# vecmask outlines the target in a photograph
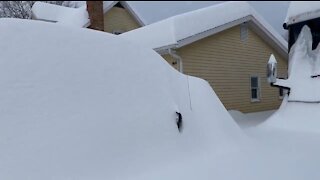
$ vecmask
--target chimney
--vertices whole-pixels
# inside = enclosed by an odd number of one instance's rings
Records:
[[[103,6],[103,1],[86,1],[87,5],[87,10],[89,15],[90,23],[91,24],[89,28],[97,30],[104,31],[104,23]]]

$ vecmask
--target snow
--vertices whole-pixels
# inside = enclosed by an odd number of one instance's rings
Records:
[[[67,7],[74,8],[78,8],[86,6],[86,1],[64,1],[62,5]],[[106,11],[106,10],[110,9],[110,7],[114,5],[118,2],[120,1],[103,1],[103,8],[105,13]]]
[[[316,18],[320,16],[320,2],[318,1],[291,1],[288,9],[286,18],[284,23],[287,25],[293,24],[304,21]]]
[[[319,77],[311,77],[319,75],[320,61],[319,47],[312,51],[312,36],[308,26],[304,26],[296,42],[292,47],[289,55],[290,59],[288,72],[289,76],[287,80],[277,80],[276,85],[285,86],[290,88],[290,94],[285,97],[281,106],[278,111],[271,116],[266,122],[261,125],[263,127],[274,128],[297,132],[312,133],[320,133],[320,125],[319,120],[320,114],[318,109],[320,108],[320,81]]]
[[[248,113],[242,113],[241,111],[235,110],[229,110],[228,112],[239,125],[242,128],[247,128],[257,126],[268,119],[272,114],[276,112],[276,110],[271,110],[258,112]]]
[[[164,167],[174,161],[185,159],[212,147],[217,151],[222,151],[226,148],[235,149],[242,140],[243,135],[207,82],[199,79],[181,74],[174,69],[155,52],[123,40],[115,36],[93,30],[60,26],[47,22],[13,19],[0,19],[0,47],[1,51],[0,70],[0,178],[13,180],[24,179],[116,179],[129,178],[157,167]],[[176,110],[183,115],[183,132],[179,133],[176,124]]]
[[[268,127],[286,130],[291,131],[309,133],[320,133],[320,125],[319,118],[320,114],[318,109],[320,108],[320,104],[318,103],[310,103],[292,102],[288,102],[288,98],[287,100],[286,98],[279,110],[277,111],[268,119],[260,126],[264,127]]]
[[[32,10],[33,18],[36,19],[54,22],[64,25],[76,27],[86,27],[89,23],[88,12],[86,11],[86,7],[76,8],[78,9],[72,8],[70,8],[52,4],[51,4],[38,1],[33,5]]]
[[[271,54],[268,62],[268,63],[272,64],[270,63],[277,63],[276,59],[273,54]]]
[[[88,29],[62,26],[47,22],[17,19],[0,19],[0,131],[0,179],[15,180],[27,179],[38,180],[48,179],[57,180],[117,179],[122,180],[162,179],[175,180],[179,179],[190,180],[199,179],[204,180],[219,179],[223,180],[236,179],[260,180],[279,179],[320,179],[318,168],[320,163],[319,151],[320,147],[317,134],[301,133],[280,130],[276,128],[262,129],[258,127],[244,131],[235,123],[217,96],[206,81],[179,73],[152,49],[114,35]],[[183,119],[183,130],[179,133],[176,123],[176,111],[181,112]]]
[[[312,50],[312,36],[310,30],[307,26],[304,26],[296,42],[292,47],[289,55],[290,61],[288,71],[288,80],[277,80],[276,85],[285,86],[290,88],[290,95],[288,100],[291,101],[314,102],[320,102],[320,94],[319,90],[320,86],[320,82],[319,77],[312,78],[312,76],[316,76],[320,75],[320,59],[319,48]]]
[[[127,32],[120,35],[121,36],[132,41],[138,42],[144,44],[144,46],[150,47],[154,49],[173,45],[178,44],[178,42],[185,39],[210,30],[221,26],[234,21],[251,16],[258,20],[259,23],[263,25],[264,28],[278,40],[283,47],[287,47],[287,43],[258,13],[246,2],[226,2],[215,5],[197,10],[174,16],[138,29]]]

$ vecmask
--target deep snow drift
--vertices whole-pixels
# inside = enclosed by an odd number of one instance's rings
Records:
[[[296,42],[292,47],[289,55],[290,59],[288,71],[288,79],[284,80],[278,79],[275,84],[291,88],[289,96],[286,97],[278,111],[269,118],[262,126],[270,126],[289,130],[320,133],[320,110],[319,112],[320,104],[320,55],[319,53],[320,47],[319,47],[312,51],[312,36],[310,30],[307,26],[304,26]]]
[[[56,24],[26,20],[10,19],[0,19],[0,153],[0,179],[11,180],[63,180],[148,179],[156,180],[171,179],[195,180],[230,179],[264,180],[277,179],[319,179],[320,147],[316,136],[309,137],[303,134],[277,137],[276,141],[267,141],[270,134],[257,134],[263,141],[247,138],[232,119],[208,83],[203,80],[181,74],[174,69],[153,50],[144,48],[113,35],[86,29],[67,27]],[[183,129],[179,132],[176,123],[176,112],[182,113]]]
[[[181,74],[175,70],[154,51],[137,46],[112,35],[87,29],[65,27],[50,23],[13,19],[0,19],[0,47],[1,51],[0,70],[0,179],[62,179],[66,178],[77,179],[95,179],[99,178],[114,179],[123,176],[131,177],[136,174],[161,165],[195,156],[198,153],[213,147],[215,152],[227,149],[236,149],[242,138],[241,132],[207,82]],[[179,133],[176,123],[176,111],[181,113],[183,118],[183,131]]]

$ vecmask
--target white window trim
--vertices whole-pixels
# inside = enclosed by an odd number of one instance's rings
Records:
[[[259,75],[250,75],[250,84],[249,82],[250,86],[250,96],[251,102],[260,102],[261,100],[261,81]],[[255,99],[252,98],[252,93],[251,95],[252,91],[251,92],[252,88],[251,83],[251,78],[254,78],[255,76],[258,80],[258,84],[257,91],[258,89],[257,94],[257,98]]]

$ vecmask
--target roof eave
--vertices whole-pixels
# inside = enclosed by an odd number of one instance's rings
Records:
[[[144,26],[146,25],[143,21],[133,9],[130,5],[130,4],[125,1],[120,1],[120,3],[123,7],[127,9],[129,13],[133,16],[140,26]]]
[[[278,51],[281,56],[286,58],[287,60],[288,54],[288,50],[286,45],[282,43],[270,32],[255,18],[251,15],[248,15],[248,16],[241,18],[231,22],[225,24],[208,30],[189,37],[179,40],[177,44],[168,46],[162,47],[155,49],[156,51],[165,49],[167,47],[175,48],[179,48],[187,45],[199,40],[215,34],[238,25],[244,22],[251,22],[250,24],[252,28],[255,32],[263,37],[267,42],[269,44],[277,51]]]

